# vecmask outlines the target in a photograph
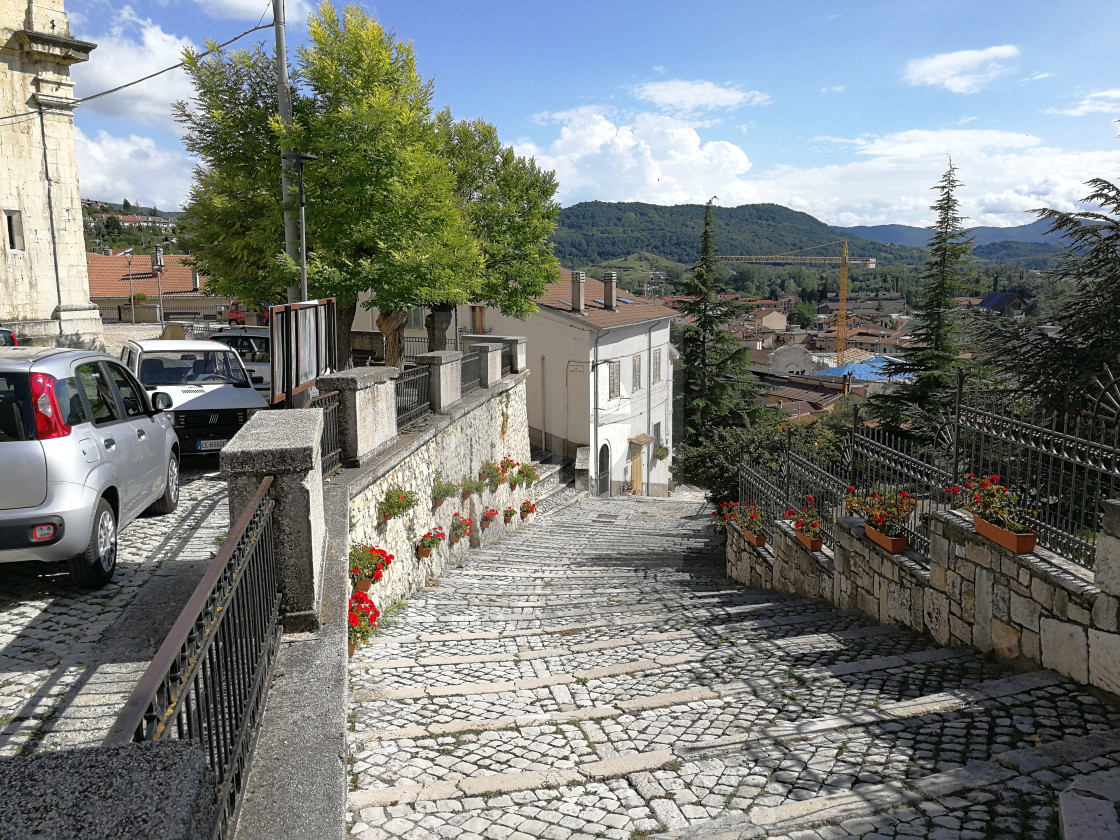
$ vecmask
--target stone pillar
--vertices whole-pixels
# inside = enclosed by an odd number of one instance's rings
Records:
[[[463,354],[458,351],[444,351],[423,354],[416,357],[416,364],[427,365],[429,370],[429,392],[432,412],[446,411],[461,399],[461,359]]]
[[[396,367],[360,367],[318,377],[319,392],[338,391],[340,396],[339,415],[339,436],[343,462],[347,466],[357,466],[364,459],[389,445],[397,439],[396,414],[396,389],[393,381],[400,375]]]
[[[477,350],[480,355],[480,388],[490,388],[501,380],[502,376],[501,369],[501,352],[503,347],[501,343],[479,342],[472,345],[471,350]]]
[[[509,337],[502,340],[511,347],[512,353],[512,359],[511,372],[516,373],[524,371],[527,369],[526,337]]]
[[[1108,500],[1102,502],[1104,517],[1103,527],[1097,538],[1095,557],[1095,585],[1110,596],[1120,596],[1120,500]]]
[[[307,632],[319,629],[323,563],[326,545],[320,448],[323,425],[322,411],[318,409],[263,410],[253,416],[221,452],[221,470],[227,481],[231,524],[235,522],[265,476],[272,476],[274,550],[282,599],[281,610],[286,632]]]

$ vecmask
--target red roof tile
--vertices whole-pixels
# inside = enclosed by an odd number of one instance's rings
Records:
[[[545,294],[535,301],[541,308],[556,311],[584,321],[593,326],[603,328],[636,324],[661,319],[677,318],[677,312],[659,302],[651,303],[647,299],[639,300],[621,289],[616,293],[617,311],[612,311],[596,300],[604,300],[604,283],[590,278],[586,279],[584,287],[584,313],[573,312],[571,306],[571,271],[561,269],[561,279],[547,287]],[[629,304],[622,302],[622,297],[636,301]]]
[[[130,258],[126,255],[105,256],[101,254],[86,253],[91,299],[106,298],[127,298],[129,294]],[[187,296],[202,296],[206,294],[206,278],[200,277],[200,290],[195,290],[192,269],[184,263],[187,257],[179,255],[164,256],[165,269],[158,285],[164,295]],[[131,257],[132,288],[134,293],[142,293],[151,299],[157,296],[157,281],[151,270],[149,255],[140,254]]]

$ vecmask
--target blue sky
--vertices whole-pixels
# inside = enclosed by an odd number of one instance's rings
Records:
[[[502,139],[556,172],[563,205],[585,200],[699,203],[714,195],[723,206],[768,201],[805,211],[830,224],[930,224],[932,192],[950,154],[960,170],[962,208],[973,224],[1014,225],[1034,220],[1026,211],[1043,205],[1073,210],[1092,176],[1120,181],[1120,3],[1046,0],[802,2],[622,0],[573,0],[563,5],[520,0],[400,0],[358,3],[401,39],[413,41],[420,71],[435,82],[434,108],[449,107],[457,118],[484,118],[495,125]],[[76,119],[82,196],[178,208],[190,188],[192,163],[182,149],[168,103],[191,95],[188,81],[179,71],[79,107]],[[269,0],[66,0],[74,36],[99,43],[89,63],[73,68],[79,97],[98,92],[175,63],[181,46],[228,39],[272,16]],[[287,0],[290,59],[306,36],[307,0]],[[273,40],[268,30],[242,41]]]

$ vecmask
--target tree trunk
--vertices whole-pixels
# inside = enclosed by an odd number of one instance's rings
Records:
[[[431,311],[425,318],[425,325],[428,335],[428,352],[447,351],[447,332],[452,323],[454,308],[450,305],[439,305],[432,307]]]
[[[407,321],[407,311],[391,312],[379,311],[377,322],[378,329],[382,334],[384,341],[384,353],[385,365],[404,369],[403,352],[403,334]]]
[[[336,362],[338,370],[350,368],[352,348],[352,332],[357,306],[357,302],[342,302],[336,299]]]

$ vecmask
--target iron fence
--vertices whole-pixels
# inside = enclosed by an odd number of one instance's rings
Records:
[[[908,492],[917,504],[914,512],[903,527],[912,548],[928,556],[930,546],[929,523],[932,513],[956,507],[961,501],[946,490],[974,476],[994,476],[1018,498],[1026,524],[1039,534],[1039,544],[1082,566],[1092,568],[1097,535],[1103,524],[1102,500],[1120,498],[1120,426],[1110,420],[1080,414],[1064,416],[1031,412],[1018,394],[967,394],[959,389],[955,406],[931,440],[912,439],[861,424],[857,411],[849,436],[837,453],[795,445],[789,436],[781,456],[775,464],[747,456],[740,459],[740,501],[745,504],[756,502],[764,506],[768,516],[780,516],[791,508],[802,508],[805,496],[813,496],[820,514],[825,545],[834,545],[833,516],[841,512],[848,485],[862,492]]]
[[[402,372],[395,381],[396,395],[396,411],[398,430],[427,415],[430,411],[430,389],[429,368],[426,364]]]
[[[479,389],[481,369],[480,354],[478,350],[464,354],[461,359],[461,395],[466,395]]]
[[[339,419],[339,406],[340,394],[336,391],[330,391],[318,395],[310,401],[310,407],[323,409],[323,417],[324,421],[321,439],[322,466],[321,471],[324,479],[330,476],[341,468],[341,450],[338,425]]]
[[[273,546],[273,502],[270,491],[273,479],[267,476],[256,490],[104,740],[104,746],[169,738],[199,741],[217,780],[217,817],[210,837],[228,837],[236,817],[259,727],[280,637],[278,581]]]

